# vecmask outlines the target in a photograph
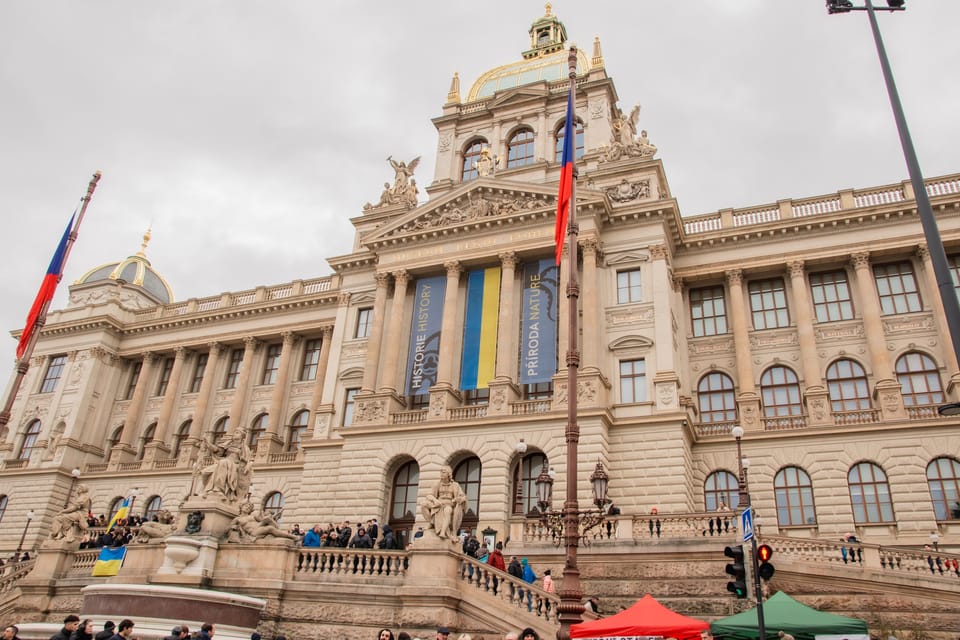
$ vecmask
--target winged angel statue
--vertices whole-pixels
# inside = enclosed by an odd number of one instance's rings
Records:
[[[658,148],[650,143],[645,130],[637,137],[637,127],[641,108],[639,104],[634,106],[628,116],[615,107],[611,115],[610,125],[612,132],[610,145],[602,147],[601,161],[611,162],[626,157],[652,157]]]
[[[418,188],[412,176],[420,162],[419,156],[408,162],[396,161],[390,155],[387,160],[395,172],[395,177],[392,185],[388,182],[384,183],[384,188],[379,201],[376,205],[369,202],[364,205],[363,209],[368,210],[381,207],[402,204],[409,209],[415,207],[417,203]]]

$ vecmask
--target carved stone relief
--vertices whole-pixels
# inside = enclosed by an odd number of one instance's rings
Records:
[[[459,201],[445,205],[413,220],[404,225],[389,235],[400,233],[462,223],[484,218],[501,216],[523,211],[535,210],[555,204],[555,198],[513,197],[495,197],[491,195],[475,195],[468,193],[466,203]]]
[[[609,198],[615,202],[622,203],[640,199],[650,198],[650,179],[631,182],[625,178],[617,185],[611,186],[604,189]]]
[[[654,322],[654,311],[652,303],[640,307],[634,306],[613,307],[607,310],[606,314],[606,318],[608,326],[615,327],[623,325],[630,325],[639,327],[648,326],[652,326]]]

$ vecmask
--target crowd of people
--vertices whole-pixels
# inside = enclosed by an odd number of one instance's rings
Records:
[[[72,613],[64,619],[62,628],[50,637],[50,640],[138,640],[134,635],[135,623],[129,619],[123,619],[118,624],[110,620],[105,621],[101,630],[96,631],[94,619],[82,619],[78,616]],[[199,629],[192,632],[187,624],[180,624],[173,627],[170,635],[165,636],[162,640],[213,640],[215,633],[215,625],[211,623],[203,623]],[[19,640],[19,628],[15,625],[7,625],[3,630],[2,640]],[[254,633],[250,640],[261,640],[260,633]],[[276,636],[273,640],[286,640],[285,636]]]
[[[519,632],[512,631],[507,633],[502,636],[502,640],[541,640],[539,635],[533,628],[526,628]],[[379,631],[377,635],[377,640],[424,640],[423,638],[417,637],[413,637],[408,633],[404,631],[398,632],[396,636],[390,629],[384,628]],[[450,640],[451,633],[449,628],[445,626],[439,626],[436,632],[436,640]],[[467,633],[463,633],[458,636],[457,640],[485,640],[482,636],[473,636]],[[496,640],[501,640],[499,635]]]
[[[314,547],[332,547],[366,549],[379,549],[390,550],[402,548],[402,542],[394,533],[389,525],[385,524],[381,526],[375,517],[364,522],[355,522],[355,530],[346,519],[342,524],[338,525],[331,523],[324,527],[318,523],[308,530],[302,530],[299,524],[294,524],[289,533],[296,536],[301,546],[307,548]]]

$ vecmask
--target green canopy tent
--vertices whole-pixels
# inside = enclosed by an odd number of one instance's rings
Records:
[[[796,601],[784,592],[779,592],[764,602],[764,616],[767,639],[776,640],[781,630],[794,636],[795,640],[814,640],[815,636],[845,634],[864,636],[869,632],[865,621],[819,611]],[[710,627],[711,632],[716,638],[724,640],[757,640],[759,636],[757,621],[757,608],[750,610],[713,622]]]

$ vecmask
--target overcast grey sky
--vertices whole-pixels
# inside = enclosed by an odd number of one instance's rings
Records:
[[[353,244],[350,222],[393,175],[384,158],[424,156],[416,178],[422,186],[431,182],[437,139],[430,118],[439,115],[454,71],[461,72],[463,95],[484,70],[518,59],[528,45],[527,28],[545,11],[541,2],[396,2],[203,0],[152,2],[130,0],[35,1],[0,4],[0,198],[6,259],[0,286],[0,327],[20,328],[60,234],[95,169],[104,172],[53,306],[65,306],[68,285],[90,268],[135,253],[145,228],[154,228],[147,256],[171,284],[178,300],[328,274],[325,257],[347,253]],[[624,109],[641,102],[640,126],[648,130],[684,216],[903,180],[906,173],[865,14],[827,15],[822,0],[640,0],[617,2],[553,2],[572,42],[588,49],[597,34]],[[928,177],[960,171],[956,149],[960,143],[959,0],[907,0],[908,11],[879,17],[924,173]],[[0,346],[0,361],[13,362],[13,339]]]

